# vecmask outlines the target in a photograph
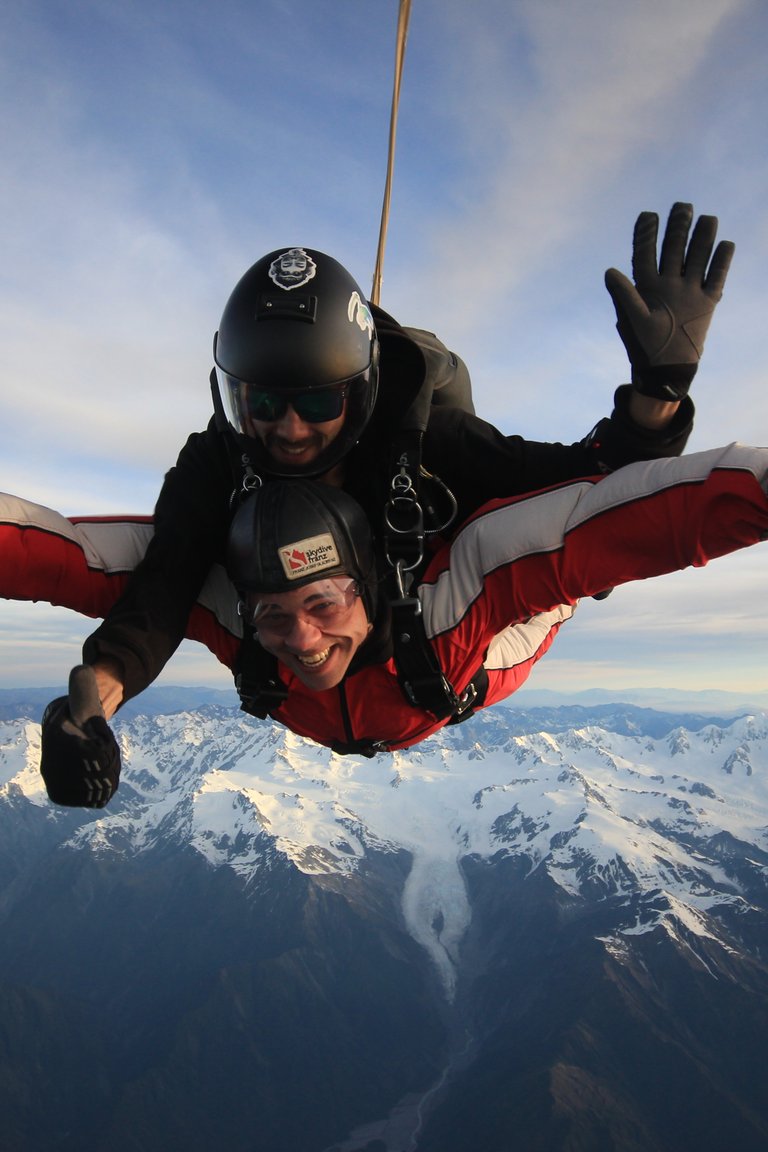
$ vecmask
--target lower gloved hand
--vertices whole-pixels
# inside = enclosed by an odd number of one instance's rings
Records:
[[[705,338],[714,310],[721,296],[734,251],[734,243],[722,241],[714,248],[718,223],[715,216],[699,216],[688,243],[693,214],[692,205],[678,202],[673,205],[668,219],[657,266],[658,215],[645,211],[638,216],[634,230],[632,267],[634,283],[616,269],[608,269],[604,280],[616,308],[618,330],[632,364],[632,382],[641,394],[666,401],[679,401],[687,394],[701,358]]]
[[[104,807],[118,787],[121,765],[119,748],[102,710],[94,670],[88,665],[79,665],[71,670],[68,687],[69,695],[55,699],[46,708],[42,719],[41,772],[49,798],[57,805],[96,808]]]

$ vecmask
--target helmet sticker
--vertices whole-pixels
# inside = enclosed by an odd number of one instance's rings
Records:
[[[278,549],[278,554],[287,580],[293,580],[334,567],[338,567],[340,559],[333,537],[330,533],[323,533],[294,543]]]
[[[362,299],[357,291],[353,291],[348,304],[348,317],[351,322],[356,323],[362,331],[367,331],[372,339],[374,335],[374,325],[372,313],[366,302]]]
[[[287,291],[305,285],[316,275],[316,264],[312,257],[302,248],[292,248],[280,254],[272,262],[269,269],[270,279],[278,286]]]

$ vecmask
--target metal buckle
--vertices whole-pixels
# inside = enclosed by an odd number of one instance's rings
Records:
[[[385,558],[390,567],[395,568],[402,566],[402,571],[410,571],[418,568],[423,558],[424,528],[423,511],[414,485],[403,464],[400,471],[392,478],[390,499],[385,507],[384,518],[386,528],[385,537]],[[406,564],[406,559],[413,560]]]

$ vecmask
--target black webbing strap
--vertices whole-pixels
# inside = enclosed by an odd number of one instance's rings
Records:
[[[409,594],[409,580],[401,564],[397,564],[390,578],[389,601],[391,612],[393,649],[399,682],[407,700],[415,707],[424,708],[441,718],[454,713],[461,702],[443,672],[427,639],[424,628],[420,602],[417,596]]]
[[[450,722],[455,723],[467,718],[484,701],[488,679],[482,664],[460,698],[445,675],[426,636],[419,599],[415,596],[410,596],[400,587],[400,594],[390,599],[392,618],[392,636],[395,662],[400,686],[406,698],[414,707],[423,708],[441,719],[451,716]]]
[[[277,657],[267,652],[258,642],[251,628],[246,626],[239,651],[235,677],[235,684],[241,703],[241,710],[264,720],[287,699],[288,689],[279,677]]]
[[[395,662],[401,687],[409,703],[432,713],[439,718],[461,715],[470,704],[458,696],[445,676],[425,633],[418,597],[412,591],[414,577],[424,563],[425,527],[423,509],[419,497],[423,435],[428,423],[433,389],[428,383],[419,392],[404,417],[393,446],[393,473],[388,501],[385,508],[383,531],[383,551],[388,570],[385,585],[392,616],[392,636]]]

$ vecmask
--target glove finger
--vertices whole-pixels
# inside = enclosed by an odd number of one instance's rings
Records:
[[[727,241],[721,241],[715,250],[704,285],[705,291],[715,302],[721,298],[727,276],[735,250],[735,243]]]
[[[673,204],[669,215],[662,244],[659,265],[659,274],[682,275],[684,270],[686,244],[693,216],[693,207],[690,203],[678,202]]]
[[[639,287],[648,282],[655,280],[658,273],[656,259],[658,228],[658,214],[650,212],[641,212],[636,221],[633,236],[633,247],[632,266],[633,278]]]
[[[73,668],[70,673],[68,689],[69,695],[69,710],[73,723],[80,728],[84,728],[87,720],[95,716],[105,717],[100,699],[94,669],[87,665],[80,665]]]
[[[685,260],[685,275],[692,283],[703,284],[707,267],[715,242],[718,224],[717,217],[701,215],[695,224]]]
[[[68,697],[62,696],[51,701],[44,710],[41,722],[41,726],[43,730],[50,726],[59,725],[67,715]]]
[[[632,281],[621,272],[613,267],[606,271],[604,279],[606,288],[610,295],[615,307],[618,317],[625,316],[635,322],[646,319],[649,315],[649,309],[647,304],[643,299]]]

